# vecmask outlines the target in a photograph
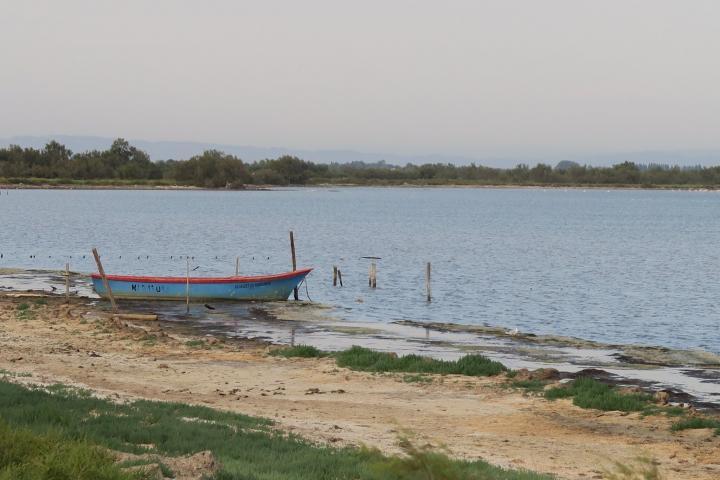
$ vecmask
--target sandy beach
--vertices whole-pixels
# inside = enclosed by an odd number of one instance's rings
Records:
[[[655,459],[666,479],[715,479],[720,477],[720,440],[710,429],[670,432],[672,419],[660,414],[651,416],[580,409],[567,400],[550,401],[510,387],[505,376],[490,378],[455,376],[433,376],[430,383],[406,383],[401,374],[373,374],[338,368],[333,359],[284,359],[267,354],[274,346],[251,340],[226,341],[164,329],[151,322],[115,324],[109,314],[75,297],[68,306],[58,297],[22,297],[3,295],[0,299],[0,366],[9,380],[26,383],[62,383],[82,387],[118,401],[141,398],[193,403],[269,418],[277,422],[277,428],[329,445],[370,445],[389,453],[397,453],[399,436],[410,435],[422,442],[445,447],[452,456],[471,459],[482,458],[496,465],[552,473],[566,479],[603,478],[603,471],[615,461],[631,463],[640,456]],[[28,315],[17,315],[19,304],[30,304]]]

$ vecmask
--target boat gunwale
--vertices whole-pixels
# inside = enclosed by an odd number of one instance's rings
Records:
[[[312,268],[306,268],[293,271],[267,275],[253,276],[210,277],[189,277],[189,284],[216,284],[239,283],[246,283],[272,281],[290,279],[307,274],[313,270]],[[188,282],[188,277],[166,277],[144,276],[118,275],[106,275],[107,281],[143,283],[147,283],[184,284]],[[103,277],[98,273],[91,274],[92,279],[100,279]]]

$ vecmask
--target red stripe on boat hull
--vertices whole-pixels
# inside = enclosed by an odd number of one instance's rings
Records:
[[[189,277],[189,284],[206,284],[239,283],[260,282],[286,279],[309,273],[313,268],[306,268],[294,271],[271,275],[255,276],[212,277]],[[106,275],[107,279],[111,281],[118,281],[142,283],[180,283],[184,284],[188,281],[186,277],[163,277],[141,276],[111,275]],[[90,276],[94,279],[100,279],[101,277],[98,273],[94,273]]]

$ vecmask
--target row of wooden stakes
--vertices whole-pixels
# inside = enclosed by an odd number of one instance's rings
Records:
[[[425,276],[425,288],[428,302],[431,302],[432,298],[431,283],[431,263],[427,261]],[[375,262],[371,262],[369,269],[368,284],[370,288],[377,288],[377,266]],[[333,265],[333,287],[337,287],[339,281],[339,286],[343,287],[342,272],[336,265]]]

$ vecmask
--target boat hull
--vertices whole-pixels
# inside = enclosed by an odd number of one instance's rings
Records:
[[[291,293],[312,269],[302,269],[297,271],[265,276],[211,278],[189,277],[189,296],[191,301],[223,300],[260,301],[287,300]],[[187,277],[150,277],[107,275],[108,282],[115,298],[159,300],[185,300],[188,294]],[[100,297],[107,298],[107,292],[100,275],[92,274],[93,289]]]

